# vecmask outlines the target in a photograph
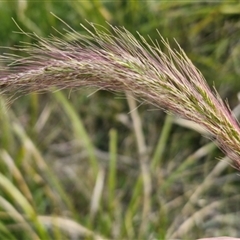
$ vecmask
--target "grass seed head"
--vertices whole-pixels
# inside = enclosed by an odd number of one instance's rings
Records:
[[[180,47],[178,51],[172,49],[168,43],[159,35],[162,42],[167,50],[167,54],[162,51],[157,43],[152,41],[151,45],[139,34],[139,41],[129,32],[125,29],[111,26],[111,32],[104,29],[100,30],[95,24],[91,24],[91,31],[82,25],[87,31],[86,35],[82,35],[69,28],[68,36],[77,40],[73,42],[69,42],[54,36],[47,38],[40,37],[35,34],[26,34],[38,42],[37,44],[26,44],[15,49],[20,54],[14,55],[7,55],[0,56],[0,87],[2,94],[15,95],[52,89],[52,87],[63,88],[95,87],[112,91],[128,91],[157,106],[195,122],[206,128],[216,140],[219,146],[233,161],[236,167],[240,168],[240,130],[238,124],[227,106],[222,100],[217,92],[210,89],[201,73],[196,68]],[[22,54],[28,56],[22,58]]]

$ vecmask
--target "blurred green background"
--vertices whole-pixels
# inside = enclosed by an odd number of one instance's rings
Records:
[[[202,137],[197,127],[174,116],[168,116],[161,110],[147,104],[140,104],[124,94],[115,94],[104,91],[93,92],[97,89],[86,88],[39,94],[31,94],[20,98],[8,107],[3,95],[1,99],[0,116],[0,239],[175,239],[195,239],[200,237],[225,235],[239,237],[240,201],[239,189],[240,178],[238,172],[229,165],[221,152],[208,140]],[[227,98],[230,106],[239,115],[238,89],[240,89],[240,5],[239,1],[127,1],[79,1],[53,1],[18,0],[13,1],[0,1],[0,45],[10,47],[18,45],[21,41],[26,42],[33,41],[25,35],[17,33],[18,29],[12,17],[25,32],[34,32],[41,36],[48,36],[56,33],[53,28],[63,32],[64,24],[53,16],[51,11],[77,31],[83,31],[79,23],[87,24],[85,20],[108,27],[107,22],[117,26],[123,26],[137,36],[136,31],[153,39],[159,39],[156,29],[175,46],[174,39],[178,42],[192,61],[204,75],[210,85],[214,85],[224,99]],[[0,53],[11,51],[1,48]],[[222,156],[225,161],[218,161]],[[145,149],[145,155],[140,154]],[[140,119],[140,124],[135,123]]]

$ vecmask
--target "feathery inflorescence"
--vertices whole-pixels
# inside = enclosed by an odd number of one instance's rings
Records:
[[[172,50],[169,44],[160,36],[162,42],[168,51],[167,55],[161,50],[157,42],[151,41],[151,45],[139,34],[139,41],[129,32],[123,28],[111,27],[111,32],[106,30],[100,30],[92,23],[93,32],[83,26],[87,30],[86,35],[81,35],[69,27],[68,36],[74,37],[77,41],[71,42],[52,36],[48,38],[43,38],[36,35],[24,33],[37,40],[38,44],[26,45],[16,48],[15,51],[20,51],[20,55],[5,55],[0,57],[0,63],[3,65],[0,70],[0,89],[2,94],[7,93],[12,95],[38,91],[48,90],[53,87],[62,88],[75,88],[87,86],[113,91],[129,91],[147,101],[166,110],[197,123],[206,128],[215,139],[219,146],[233,161],[236,167],[240,169],[240,129],[235,119],[227,106],[222,100],[216,91],[211,91],[204,78],[192,63],[180,47],[178,51]],[[22,53],[28,56],[22,58]]]

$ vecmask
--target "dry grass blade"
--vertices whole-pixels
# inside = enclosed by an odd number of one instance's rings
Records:
[[[98,235],[84,227],[78,223],[70,219],[60,217],[42,216],[38,216],[39,221],[43,223],[42,224],[48,226],[46,227],[52,228],[56,227],[60,229],[64,232],[68,234],[71,238],[76,239],[80,237],[92,238],[97,240],[101,240],[106,239]]]
[[[0,58],[0,63],[8,63],[8,67],[2,67],[0,75],[0,88],[2,93],[21,94],[28,92],[48,90],[52,87],[65,88],[75,88],[87,86],[114,91],[128,91],[158,106],[189,120],[196,122],[209,131],[212,137],[216,139],[219,147],[232,159],[236,167],[240,168],[240,129],[235,119],[227,106],[216,92],[210,89],[202,75],[191,62],[182,49],[178,51],[171,49],[170,45],[160,36],[162,42],[168,51],[167,55],[160,49],[158,44],[152,41],[152,46],[139,34],[140,42],[129,32],[123,28],[111,27],[113,34],[90,23],[92,31],[83,26],[87,31],[86,35],[79,34],[68,26],[68,35],[78,39],[74,42],[70,43],[56,37],[42,38],[35,34],[24,33],[38,41],[38,45],[25,45],[15,50],[21,51],[19,55],[5,55]],[[22,53],[27,54],[27,57],[21,57]]]
[[[137,106],[136,101],[129,93],[126,93],[126,95],[128,103],[130,110],[130,114],[133,122],[133,126],[137,143],[138,151],[143,181],[144,195],[143,202],[142,221],[139,232],[139,235],[143,234],[146,230],[148,219],[149,212],[151,211],[151,193],[152,189],[151,182],[151,178],[149,164],[149,158],[147,152],[147,146],[146,146],[143,132],[142,127],[141,119],[137,110]]]
[[[216,208],[222,207],[225,202],[223,201],[225,200],[217,200],[219,201],[215,201],[199,210],[200,211],[197,211],[191,216],[184,221],[179,225],[177,230],[172,234],[170,236],[168,233],[167,237],[168,239],[172,239],[180,237],[187,236],[188,231],[195,225],[197,225],[204,221],[204,219],[212,212],[210,211]],[[239,197],[239,195],[237,195],[233,197],[232,198],[231,200],[240,198]]]

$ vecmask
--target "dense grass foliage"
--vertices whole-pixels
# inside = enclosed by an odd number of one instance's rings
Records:
[[[0,118],[1,127],[0,136],[0,235],[1,239],[79,239],[83,238],[90,239],[194,239],[206,236],[218,236],[222,235],[239,236],[239,177],[236,170],[231,168],[222,154],[215,145],[201,136],[208,134],[199,126],[173,116],[167,115],[161,110],[148,104],[139,104],[131,95],[122,93],[114,94],[89,87],[78,90],[58,91],[52,94],[32,94],[18,99],[8,107],[3,96],[1,97]],[[54,13],[66,22],[79,33],[83,33],[79,23],[84,23],[86,19],[109,28],[105,21],[118,26],[124,26],[138,38],[136,30],[144,36],[150,35],[152,39],[159,38],[155,28],[174,46],[174,37],[195,65],[200,69],[210,85],[214,84],[223,98],[228,98],[229,104],[237,117],[239,115],[237,95],[239,87],[239,4],[227,1],[215,3],[197,2],[199,3],[166,1],[117,1],[113,2],[95,1],[46,1],[42,2],[30,1],[18,1],[0,2],[0,14],[2,23],[0,27],[0,46],[12,47],[21,42],[35,41],[22,34],[13,33],[19,30],[11,19],[12,16],[25,32],[33,32],[44,37],[56,32],[51,26],[61,31],[66,26],[49,13]],[[68,41],[74,40],[69,36],[61,36]],[[9,51],[1,47],[0,53]],[[223,162],[215,159],[223,156]]]

